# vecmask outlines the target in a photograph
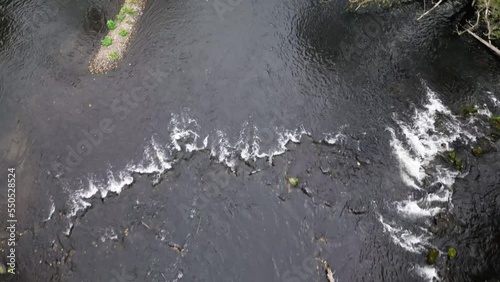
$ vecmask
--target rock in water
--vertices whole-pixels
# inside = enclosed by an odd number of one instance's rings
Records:
[[[435,263],[439,254],[439,251],[437,249],[433,248],[432,249],[431,248],[427,257],[427,263],[430,265],[436,264]]]
[[[455,248],[453,247],[449,247],[448,252],[448,256],[450,260],[454,260],[456,258],[457,252]]]
[[[299,179],[298,178],[290,177],[289,179],[288,177],[288,181],[292,186],[296,187],[299,183]]]

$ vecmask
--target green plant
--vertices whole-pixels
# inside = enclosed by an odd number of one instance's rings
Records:
[[[108,29],[112,30],[116,29],[117,25],[115,21],[111,20],[109,20],[108,19],[107,24]]]
[[[111,61],[115,61],[119,59],[119,56],[117,52],[115,51],[111,53],[110,52],[109,58]]]
[[[114,40],[110,37],[106,36],[101,42],[103,46],[108,46],[112,45],[113,41]]]
[[[120,36],[125,37],[129,34],[129,32],[123,29],[119,32],[119,34]]]
[[[125,14],[121,12],[117,15],[117,21],[122,22],[124,20],[125,16]]]
[[[122,7],[120,11],[120,13],[128,14],[131,15],[135,15],[135,11],[131,8],[126,7]]]

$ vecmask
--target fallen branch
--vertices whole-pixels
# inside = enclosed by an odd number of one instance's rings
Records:
[[[420,20],[421,19],[432,11],[436,8],[441,4],[443,0],[439,0],[433,7],[421,15],[417,20]]]
[[[473,32],[471,30],[467,29],[466,32],[467,32],[475,38],[485,45],[493,51],[499,56],[500,56],[500,50],[490,43],[483,39]]]
[[[491,29],[491,25],[488,16],[490,13],[489,9],[490,7],[490,0],[489,0],[485,2],[486,7],[485,8],[484,16],[487,27],[488,33],[486,34],[488,39],[488,42],[491,43],[491,34],[492,30]]]

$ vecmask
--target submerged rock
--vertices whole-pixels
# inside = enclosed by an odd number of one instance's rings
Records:
[[[455,248],[453,247],[449,247],[448,250],[448,256],[450,260],[454,260],[456,258],[457,252]]]
[[[477,157],[478,157],[482,156],[484,152],[482,148],[483,147],[478,146],[476,148],[475,146],[472,150],[473,155]]]
[[[86,18],[88,29],[94,32],[99,33],[105,30],[106,23],[106,19],[104,11],[96,7],[92,7],[87,10]]]
[[[292,177],[288,178],[289,185],[290,184],[295,187],[299,184],[299,179],[297,178]]]
[[[433,233],[437,235],[440,235],[452,229],[454,226],[452,219],[449,214],[445,213],[440,213],[434,217],[434,224],[430,226],[429,230]]]
[[[430,266],[431,265],[435,264],[436,261],[438,256],[439,256],[439,251],[437,249],[433,248],[432,247],[429,251],[427,258],[427,262]]]
[[[492,128],[497,131],[500,131],[500,116],[494,116],[490,118]]]
[[[478,112],[478,108],[474,106],[470,106],[470,105],[468,106],[464,106],[462,110],[463,113],[465,117],[471,116],[477,113]]]

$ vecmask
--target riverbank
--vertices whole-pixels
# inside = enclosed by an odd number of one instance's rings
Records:
[[[119,61],[123,59],[139,20],[142,15],[145,6],[146,0],[126,0],[115,20],[107,20],[108,33],[101,42],[100,48],[94,57],[90,62],[89,69],[90,73],[104,73],[117,67]]]

